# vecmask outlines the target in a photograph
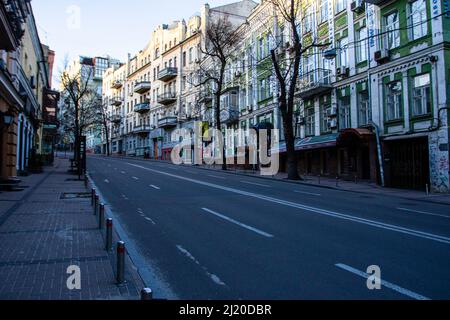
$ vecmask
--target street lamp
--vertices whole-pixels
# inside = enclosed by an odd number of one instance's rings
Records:
[[[0,113],[1,117],[1,121],[2,127],[8,127],[13,123],[14,119],[14,115],[12,113],[8,112],[2,112]]]

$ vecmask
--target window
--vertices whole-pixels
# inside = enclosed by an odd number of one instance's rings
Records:
[[[315,134],[315,112],[314,107],[310,107],[305,109],[305,135],[308,136],[314,136]]]
[[[351,127],[350,108],[350,97],[344,97],[340,99],[339,100],[339,129],[341,130],[346,129]]]
[[[186,67],[187,60],[186,56],[186,52],[184,50],[182,57],[182,63],[183,67]]]
[[[363,62],[367,60],[367,50],[368,46],[367,35],[367,30],[365,27],[356,31],[356,40],[357,44],[356,49],[356,55],[357,63]]]
[[[189,51],[189,62],[190,64],[193,63],[193,48],[190,48]]]
[[[182,91],[184,92],[186,89],[186,83],[187,81],[186,76],[183,76],[182,81]]]
[[[399,19],[398,12],[396,11],[389,14],[384,17],[384,30],[385,34],[384,41],[384,47],[389,50],[398,47],[400,44],[400,40]]]
[[[418,0],[409,2],[408,7],[408,22],[410,30],[410,40],[415,40],[421,38],[427,34],[427,19],[426,4],[425,0]]]
[[[258,54],[260,59],[262,59],[264,56],[264,39],[261,37],[259,40],[258,45],[259,43]]]
[[[266,79],[263,79],[259,81],[259,101],[262,101],[266,99],[267,97],[266,87],[267,83],[266,84]]]
[[[267,80],[267,98],[272,98],[273,96],[273,90],[272,86],[273,82],[273,78],[271,75]]]
[[[338,48],[340,48],[339,53],[339,59],[338,63],[340,67],[347,67],[349,64],[349,57],[348,42],[348,38],[346,37],[341,39],[338,42]]]
[[[402,118],[402,108],[401,110],[402,102],[401,104],[402,96],[402,86],[400,81],[390,83],[386,85],[386,95],[387,119],[388,121],[397,120]]]
[[[324,133],[330,132],[330,129],[328,125],[329,117],[330,112],[331,114],[331,105],[329,104],[325,104],[322,106],[321,115],[321,131]]]
[[[319,23],[323,23],[327,21],[328,19],[328,0],[320,0],[320,10]]]
[[[303,33],[307,33],[311,31],[312,29],[312,7],[308,7],[305,11],[305,15],[303,21]]]
[[[335,1],[336,7],[336,13],[339,13],[343,11],[347,8],[347,0],[337,0]]]
[[[369,98],[368,93],[367,91],[363,91],[358,94],[358,98],[359,126],[364,126],[369,124],[372,119],[372,116],[369,104]]]
[[[417,76],[413,78],[413,115],[415,116],[426,115],[431,113],[431,87],[430,74],[428,73]]]

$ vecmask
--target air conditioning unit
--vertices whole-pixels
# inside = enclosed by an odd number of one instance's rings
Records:
[[[327,110],[327,116],[329,117],[333,117],[337,115],[337,108],[338,107],[335,106],[331,107],[331,108]]]
[[[341,67],[337,68],[337,73],[336,71],[337,76],[342,78],[350,76],[349,75],[349,70],[350,72],[349,68],[345,67]]]
[[[301,125],[305,125],[306,124],[306,120],[305,117],[300,117],[298,121],[298,124]]]
[[[253,110],[253,109],[252,105],[248,105],[250,106],[247,106],[247,110],[250,112],[254,111]]]
[[[238,78],[242,76],[242,72],[240,71],[236,71],[235,73],[235,77]]]
[[[387,49],[381,49],[383,50],[376,51],[374,55],[374,59],[379,63],[382,63],[388,61],[390,57],[389,50]]]
[[[328,120],[327,125],[328,125],[328,129],[333,129],[337,128],[337,120],[335,119],[330,119],[332,120]]]
[[[356,13],[359,14],[365,11],[365,4],[363,0],[356,0],[351,3],[351,10]]]

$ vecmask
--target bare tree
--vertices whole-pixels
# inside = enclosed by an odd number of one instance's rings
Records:
[[[222,112],[221,107],[221,97],[224,87],[225,73],[230,60],[230,56],[234,50],[236,45],[241,41],[241,34],[236,32],[237,26],[233,25],[226,14],[222,14],[210,20],[206,28],[205,37],[205,47],[201,49],[203,57],[203,63],[200,63],[197,86],[204,86],[213,83],[212,90],[215,97],[215,102],[213,107],[215,111],[215,126],[217,130],[221,130],[221,116]],[[227,171],[225,144],[222,149],[222,169]]]
[[[281,19],[288,26],[290,33],[289,39],[290,47],[288,52],[276,49],[284,49],[286,44],[280,41],[285,37],[277,37],[276,46],[271,49],[271,58],[276,76],[279,86],[279,108],[281,112],[287,151],[288,179],[293,180],[300,180],[301,178],[298,172],[297,163],[298,160],[295,148],[294,115],[295,100],[296,92],[300,70],[299,70],[302,57],[312,48],[329,46],[329,43],[325,44],[319,44],[315,38],[307,45],[303,45],[300,33],[298,27],[305,15],[301,12],[304,6],[304,2],[296,0],[266,0],[273,5],[277,18]]]

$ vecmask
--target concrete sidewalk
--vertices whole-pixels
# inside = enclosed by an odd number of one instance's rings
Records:
[[[304,180],[302,181],[295,181],[287,180],[287,173],[279,173],[274,176],[261,176],[259,171],[237,169],[232,167],[227,171],[223,171],[220,165],[212,166],[198,166],[182,165],[188,167],[197,168],[203,170],[209,170],[218,171],[230,174],[235,174],[263,179],[273,179],[289,183],[298,184],[331,189],[369,194],[375,194],[396,197],[405,199],[422,201],[446,205],[450,205],[450,194],[426,194],[425,186],[423,191],[410,190],[404,189],[384,188],[374,183],[363,181],[346,181],[333,179],[325,177],[302,176]],[[114,156],[112,157],[120,159],[141,160],[159,162],[171,164],[171,162],[166,160],[159,160],[138,158],[134,157],[118,156]]]
[[[0,193],[0,300],[122,300],[139,299],[139,293],[143,285],[137,274],[128,262],[125,275],[127,283],[121,286],[116,285],[115,276],[115,258],[113,253],[109,253],[104,250],[104,235],[98,228],[98,221],[93,213],[88,192],[82,181],[73,181],[78,177],[68,174],[69,161],[56,158],[54,167],[46,168],[43,174],[24,177],[21,184],[29,187],[24,191],[16,193]],[[81,273],[81,290],[68,290],[67,285],[68,277],[67,268],[73,265],[80,267]]]

